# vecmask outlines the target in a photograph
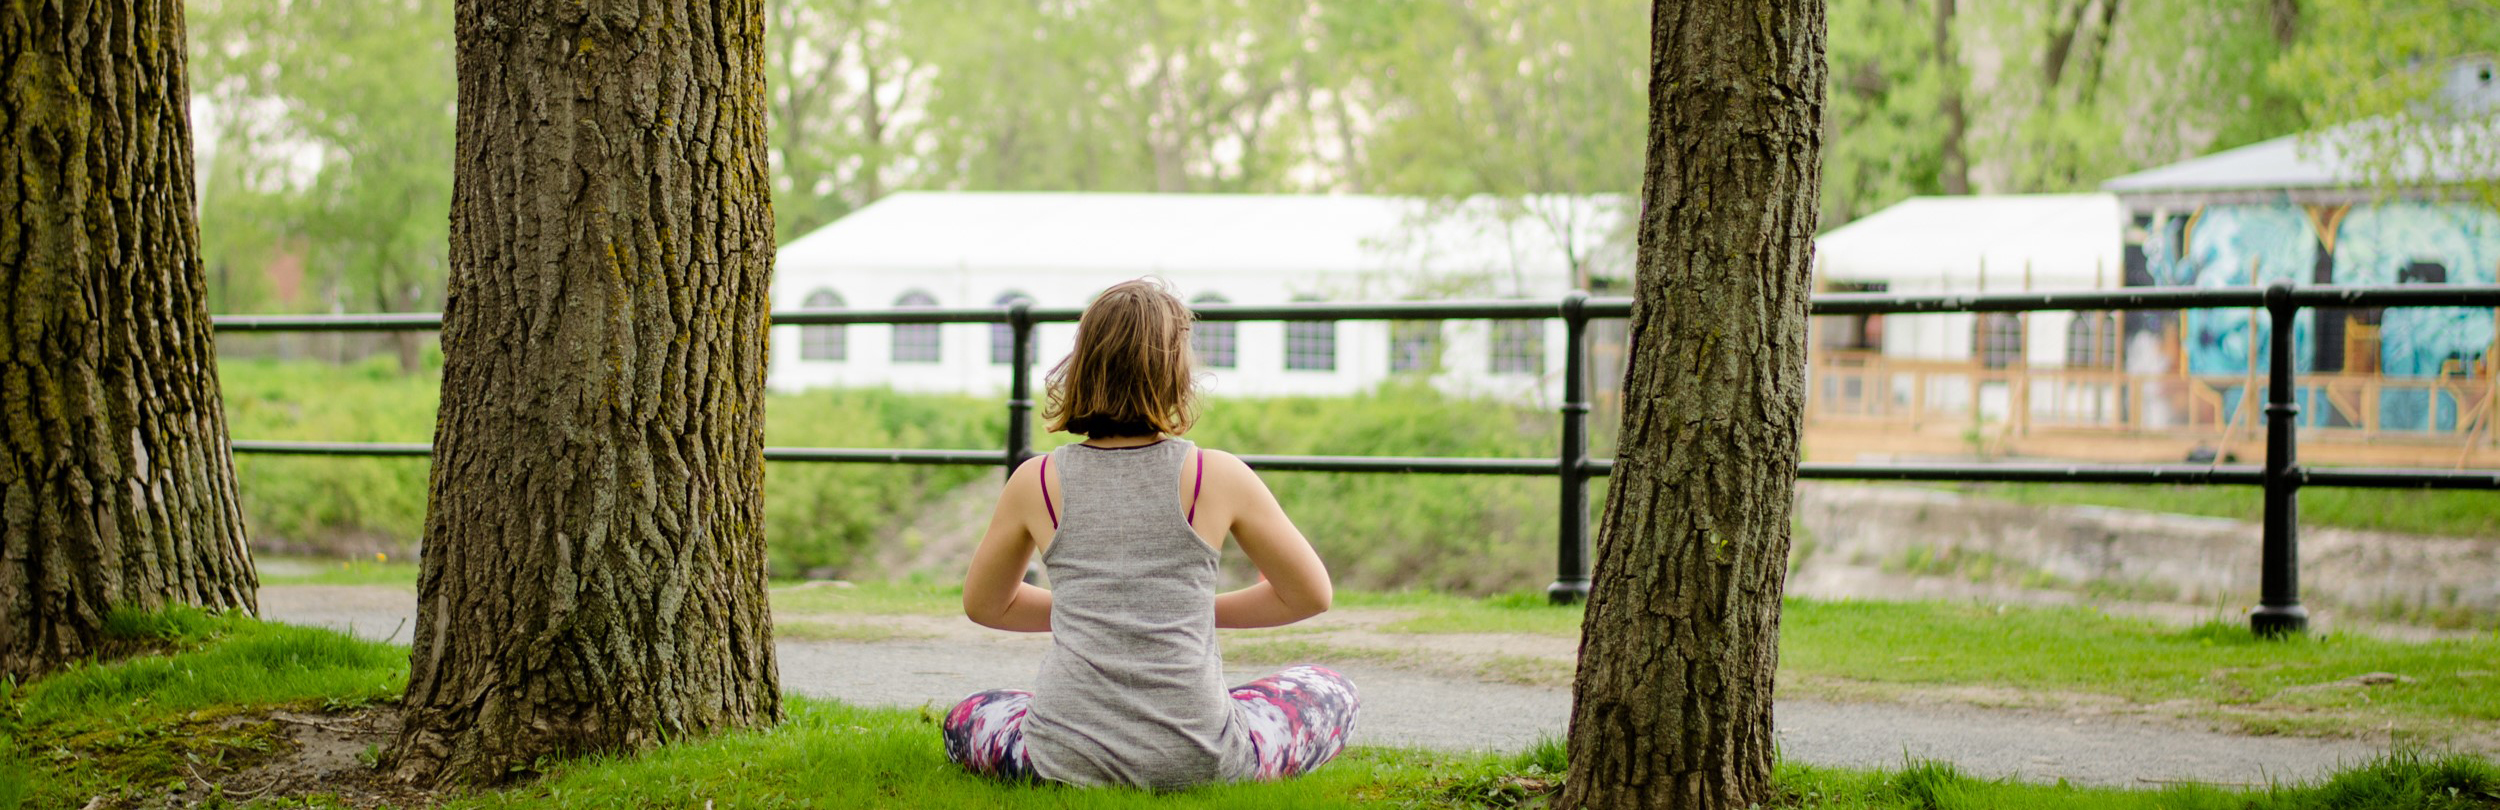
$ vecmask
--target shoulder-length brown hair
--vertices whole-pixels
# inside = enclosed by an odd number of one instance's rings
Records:
[[[1099,438],[1185,433],[1196,420],[1197,392],[1189,332],[1193,316],[1186,306],[1157,280],[1141,279],[1117,284],[1099,294],[1082,313],[1073,350],[1047,375],[1045,428]]]

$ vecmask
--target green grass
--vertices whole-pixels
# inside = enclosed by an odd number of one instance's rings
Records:
[[[917,582],[872,583],[839,586],[823,583],[801,583],[776,585],[770,589],[769,596],[774,611],[813,614],[888,615],[959,615],[962,610],[961,587],[959,583],[941,584]]]
[[[2489,729],[2500,722],[2500,634],[2431,642],[2406,642],[2337,634],[2317,634],[2276,641],[2257,641],[2240,618],[2220,619],[2185,628],[2074,607],[2030,607],[1933,602],[1874,602],[1789,599],[1781,619],[1781,679],[1790,685],[1821,689],[1839,684],[1880,687],[1996,689],[2031,695],[2096,695],[2138,707],[2183,700],[2249,732],[2335,733],[2392,727],[2397,734],[2442,737],[2463,725]],[[1577,638],[1583,609],[1547,607],[1539,594],[1524,593],[1481,600],[1423,594],[1350,595],[1340,603],[1414,610],[1414,616],[1385,625],[1384,630],[1414,634],[1511,633]],[[2390,673],[2403,680],[2371,686],[2345,682],[2367,673]],[[1325,649],[1297,649],[1301,657],[1325,657]]]
[[[79,807],[91,796],[108,790],[178,784],[184,771],[267,754],[278,731],[267,721],[229,721],[236,712],[251,708],[296,703],[310,709],[355,706],[392,698],[404,688],[407,648],[365,641],[331,631],[260,622],[237,613],[215,614],[175,607],[159,614],[116,612],[107,618],[105,633],[112,644],[173,652],[138,656],[107,664],[78,666],[15,689],[0,683],[0,810],[18,807]]]
[[[2355,716],[2393,723],[2400,732],[2436,733],[2452,722],[2500,723],[2500,635],[2417,643],[2328,634],[2258,641],[2240,620],[2217,620],[2184,629],[2077,608],[2030,608],[1940,603],[1834,602],[1790,600],[1782,613],[1781,663],[1784,675],[1915,686],[1972,686],[2105,695],[2141,705],[2182,698],[2221,708],[2262,707],[2309,715],[2328,727],[2345,727]],[[2335,685],[2365,673],[2390,673],[2410,680],[2380,685]]]
[[[2302,525],[2419,534],[2474,537],[2500,537],[2500,492],[2351,489],[2318,487],[2302,489],[2299,496]],[[1973,494],[2034,504],[2088,505],[2226,518],[2254,522],[2262,520],[2262,493],[2255,487],[2098,485],[2092,484],[1994,484],[1964,488]]]
[[[1407,607],[1420,609],[1416,617],[1392,623],[1382,629],[1389,631],[1422,634],[1455,633],[1498,633],[1544,635],[1575,638],[1579,635],[1583,613],[1581,605],[1558,607],[1550,604],[1544,594],[1535,592],[1515,592],[1482,599],[1442,596],[1417,599]]]
[[[1518,754],[1490,756],[1359,746],[1308,778],[1281,783],[1214,786],[1171,794],[1002,785],[969,776],[946,763],[930,710],[873,709],[792,697],[782,725],[667,746],[639,756],[599,756],[553,764],[539,780],[503,792],[458,797],[443,805],[450,808],[737,807],[864,806],[902,808],[1339,808],[1343,807],[1470,808],[1538,806],[1566,766],[1563,748],[1550,740]],[[274,748],[268,723],[216,723],[254,708],[357,705],[390,694],[404,677],[405,650],[323,631],[262,624],[248,619],[177,611],[159,616],[117,616],[115,633],[172,647],[178,652],[74,669],[20,689],[0,688],[0,809],[77,806],[96,793],[118,790],[147,794],[179,783],[184,772],[269,754]],[[1946,764],[1910,763],[1894,771],[1862,771],[1783,764],[1775,771],[1776,807],[1887,810],[1951,810],[1989,808],[2167,808],[2230,810],[2333,810],[2388,807],[2475,810],[2500,809],[2500,768],[2466,757],[2430,759],[2401,755],[2353,768],[2316,785],[2237,791],[2191,786],[2134,792],[1972,779]],[[300,798],[245,803],[249,806],[297,806]]]
[[[2095,810],[2369,810],[2406,808],[2424,810],[2489,810],[2500,807],[2500,769],[2487,762],[2460,756],[2430,758],[2396,755],[2345,770],[2316,785],[2271,785],[2252,790],[2232,790],[2211,786],[2185,785],[2156,790],[2117,790],[2050,785],[2017,784],[1974,778],[1945,763],[1911,763],[1898,770],[1868,771],[1816,768],[1784,763],[1773,772],[1779,795],[1772,806],[1845,810],[2024,810],[2056,808],[2091,808]]]

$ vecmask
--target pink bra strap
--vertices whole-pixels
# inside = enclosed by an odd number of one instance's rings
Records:
[[[1041,462],[1039,480],[1046,509],[1049,514],[1054,529],[1058,528],[1059,522],[1054,507],[1051,502],[1047,479],[1049,456],[1044,454]]]
[[[1197,455],[1197,465],[1193,487],[1191,502],[1187,520],[1194,523],[1194,515],[1203,487],[1204,465],[1204,452],[1202,448]]]

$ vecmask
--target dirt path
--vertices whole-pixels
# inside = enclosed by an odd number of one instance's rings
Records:
[[[2271,780],[2304,780],[2385,752],[2386,742],[2220,734],[2152,711],[2121,711],[2059,698],[1853,689],[1844,684],[1785,684],[1776,722],[1780,751],[1788,760],[1848,767],[1897,767],[1907,759],[1945,760],[1979,776],[2145,788],[2182,781],[2262,785]],[[1360,743],[1455,749],[1516,750],[1544,736],[1561,736],[1568,722],[1572,641],[1516,634],[1422,635],[1383,632],[1378,627],[1407,617],[1393,610],[1342,610],[1289,630],[1227,635],[1228,657],[1240,681],[1315,648],[1362,687]],[[1011,636],[942,616],[781,616],[778,652],[784,689],[861,704],[904,707],[941,706],[980,689],[1028,686],[1048,643],[1046,635]],[[262,610],[269,619],[346,629],[367,637],[405,642],[414,600],[410,589],[384,586],[271,586],[261,589]]]

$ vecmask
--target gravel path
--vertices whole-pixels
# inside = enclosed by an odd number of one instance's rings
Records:
[[[1909,759],[1941,760],[1984,777],[2127,787],[2152,787],[2175,782],[2246,784],[2315,779],[2323,773],[2384,753],[2384,746],[2351,740],[2236,736],[2129,718],[1996,709],[1953,704],[1838,703],[1791,699],[1778,703],[1775,729],[1784,759],[1829,766],[1897,767]],[[1048,643],[1045,636],[1000,637],[995,640],[787,641],[777,644],[782,686],[796,693],[860,704],[905,707],[942,706],[980,689],[1028,686]],[[1421,673],[1388,665],[1358,662],[1335,667],[1359,684],[1364,699],[1358,742],[1457,750],[1517,750],[1544,736],[1561,737],[1568,723],[1569,690],[1515,685]],[[345,629],[367,637],[407,643],[414,593],[394,587],[274,586],[261,589],[262,614],[272,620]],[[1262,673],[1241,669],[1237,681]]]

